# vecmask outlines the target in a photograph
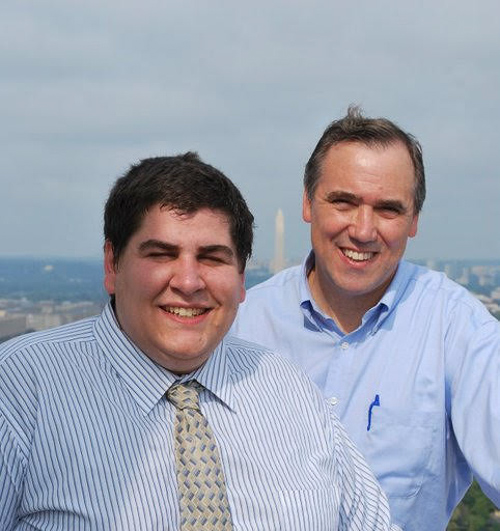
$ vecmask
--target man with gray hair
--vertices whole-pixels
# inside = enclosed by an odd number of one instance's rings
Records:
[[[385,118],[365,118],[357,107],[350,107],[346,116],[329,124],[306,165],[304,181],[303,218],[311,227],[312,250],[301,266],[289,268],[250,290],[233,327],[234,334],[263,344],[299,365],[309,375],[332,404],[344,425],[366,458],[387,493],[395,522],[408,531],[444,530],[452,512],[472,481],[472,473],[493,503],[500,505],[500,325],[470,293],[440,274],[402,260],[408,238],[416,236],[419,215],[425,198],[425,182],[421,148],[416,139]]]

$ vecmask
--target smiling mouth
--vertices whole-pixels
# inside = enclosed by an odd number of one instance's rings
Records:
[[[179,307],[170,306],[162,308],[167,312],[176,315],[176,316],[190,318],[198,316],[209,311],[207,308],[193,308]]]
[[[342,248],[341,250],[344,255],[345,256],[350,259],[357,262],[361,262],[370,260],[375,254],[374,252],[360,252],[349,249]]]

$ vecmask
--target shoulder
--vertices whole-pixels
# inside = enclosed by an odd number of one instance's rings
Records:
[[[85,353],[89,350],[85,347],[93,341],[93,325],[96,318],[90,318],[56,328],[24,335],[10,340],[0,345],[0,408],[8,417],[13,425],[17,423],[24,426],[27,433],[35,425],[37,405],[43,397],[57,396],[57,400],[61,400],[61,395],[75,376],[75,367],[80,364],[84,365]]]
[[[286,359],[272,350],[259,344],[229,335],[224,339],[229,366],[232,376],[239,381],[253,381],[256,385],[266,387],[276,393],[283,398],[290,394],[308,396],[315,401],[323,399],[319,391],[304,372],[292,362]]]
[[[294,306],[296,302],[300,300],[300,291],[302,270],[301,266],[295,266],[284,270],[265,281],[250,288],[247,292],[244,302],[240,305],[238,313],[238,318],[245,314],[251,314],[252,319],[257,317],[256,309],[265,308],[266,312],[272,311],[273,313],[277,311],[281,312],[290,306]]]
[[[463,315],[473,320],[477,324],[485,322],[495,322],[496,320],[488,311],[484,305],[470,292],[465,288],[447,277],[445,273],[434,271],[425,267],[402,261],[401,265],[404,269],[407,284],[405,289],[409,300],[412,304],[419,303],[432,307],[435,313],[441,309],[449,318]]]
[[[253,298],[261,296],[265,296],[267,292],[284,289],[282,288],[290,289],[299,283],[302,272],[302,267],[298,265],[286,269],[274,275],[265,281],[254,286],[248,290],[247,295]]]
[[[296,371],[301,372],[297,368],[270,349],[261,344],[243,339],[232,335],[227,335],[224,339],[228,360],[233,371],[238,372],[254,371],[259,368],[272,369],[278,369],[282,367],[286,370]]]
[[[11,360],[16,359],[19,361],[33,359],[33,353],[37,354],[35,359],[39,360],[46,356],[59,351],[66,345],[92,341],[94,339],[93,330],[93,326],[97,317],[92,317],[55,328],[23,335],[12,339],[0,345],[0,366],[7,364]]]
[[[239,306],[237,314],[231,329],[231,333],[250,340],[257,338],[265,344],[269,344],[269,334],[273,334],[277,318],[286,327],[290,326],[291,313],[296,318],[300,307],[301,297],[301,278],[302,270],[301,266],[295,266],[282,271],[265,281],[256,285],[247,291],[245,299]]]

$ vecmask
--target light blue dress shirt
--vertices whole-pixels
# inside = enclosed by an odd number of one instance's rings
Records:
[[[306,278],[309,262],[288,269],[249,290],[245,303],[241,306],[231,333],[265,345],[302,367],[331,402],[347,431],[368,461],[389,497],[393,521],[407,530],[444,530],[452,511],[470,484],[472,472],[485,492],[498,507],[500,503],[500,325],[475,298],[444,275],[403,261],[387,291],[379,303],[365,314],[359,329],[347,334],[342,333],[333,320],[322,313],[312,298]]]
[[[156,530],[178,530],[179,513],[173,447],[174,406],[164,398],[167,389],[176,381],[174,375],[157,365],[137,349],[120,330],[108,305],[101,316],[49,331],[25,336],[0,346],[0,527],[1,531]],[[227,337],[203,367],[180,380],[197,379],[205,388],[200,397],[201,407],[217,438],[226,479],[228,495],[235,530],[380,530],[390,528],[387,501],[366,463],[351,443],[326,402],[310,381],[288,362],[256,346]]]

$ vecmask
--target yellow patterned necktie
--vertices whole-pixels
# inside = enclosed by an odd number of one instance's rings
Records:
[[[195,381],[190,381],[184,384],[175,384],[167,391],[167,398],[177,409],[174,430],[176,469],[180,507],[180,531],[229,531],[233,529],[220,457],[213,433],[206,419],[200,411],[198,393],[203,387]]]

